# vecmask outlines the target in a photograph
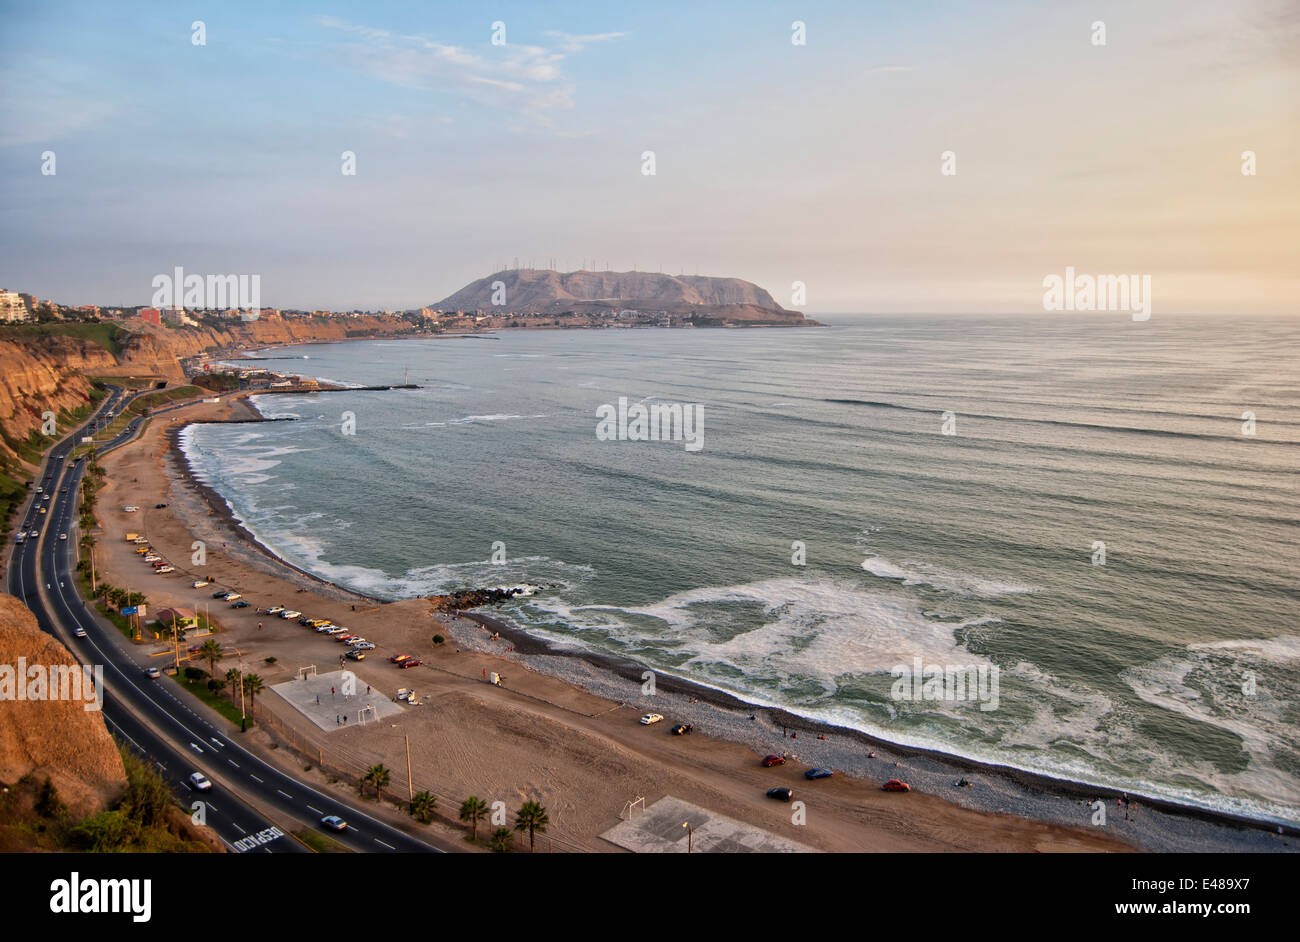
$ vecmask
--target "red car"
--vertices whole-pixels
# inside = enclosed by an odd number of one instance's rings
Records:
[[[771,767],[785,764],[786,760],[783,756],[775,754],[770,754],[763,758],[761,763],[763,767]]]
[[[399,663],[412,657],[411,655],[402,654],[398,654],[390,657],[390,662],[395,663]]]
[[[893,792],[910,792],[910,785],[897,779],[891,779],[882,786],[882,790]]]
[[[422,665],[422,661],[420,659],[412,657],[401,661],[397,666],[400,668],[409,668]]]

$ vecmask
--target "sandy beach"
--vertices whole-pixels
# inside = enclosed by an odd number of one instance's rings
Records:
[[[640,667],[549,647],[491,619],[490,609],[459,620],[433,616],[425,599],[386,603],[325,583],[276,559],[236,525],[221,499],[191,478],[173,438],[187,422],[257,419],[257,413],[241,397],[224,397],[220,403],[197,403],[150,420],[139,440],[102,457],[108,480],[98,499],[97,575],[113,584],[145,592],[153,612],[173,605],[212,613],[225,655],[217,674],[237,664],[236,648],[269,687],[292,679],[300,666],[336,671],[345,646],[324,635],[257,610],[280,604],[348,627],[378,645],[363,662],[347,664],[374,695],[391,700],[400,686],[417,690],[422,701],[374,724],[323,730],[267,688],[257,705],[273,714],[247,736],[254,746],[295,772],[336,788],[354,790],[354,785],[305,768],[302,757],[318,756],[327,768],[350,770],[381,762],[394,772],[390,792],[405,797],[407,740],[414,783],[438,794],[440,814],[454,818],[458,802],[470,794],[514,808],[527,798],[545,805],[551,820],[548,850],[621,852],[600,835],[615,825],[628,799],[678,798],[820,851],[1296,851],[1295,838],[1207,813],[1140,802],[1128,821],[1113,793],[898,747],[772,710],[752,707],[693,684],[660,675],[654,696],[643,696]],[[144,535],[177,571],[155,575],[122,537],[129,530]],[[791,806],[765,798],[768,787],[788,785],[806,805],[806,823],[793,823]],[[217,587],[232,587],[251,603],[237,610],[210,596]],[[396,652],[417,655],[424,665],[400,671],[387,659]],[[759,759],[770,751],[795,756],[784,767],[762,768]],[[895,777],[912,783],[911,794],[884,793],[880,784]],[[831,779],[806,781],[802,773],[814,764],[835,770]],[[1107,803],[1107,825],[1091,826],[1094,799]],[[206,563],[191,565],[192,541],[205,542]],[[663,714],[665,722],[645,727],[637,719],[648,710]],[[672,736],[668,729],[677,722],[694,723],[693,735]],[[445,821],[434,829],[453,843],[460,833]],[[485,683],[488,672],[504,675],[503,688]],[[214,580],[212,587],[191,588],[200,575]],[[141,653],[165,647],[149,639]],[[964,776],[973,787],[955,787]]]

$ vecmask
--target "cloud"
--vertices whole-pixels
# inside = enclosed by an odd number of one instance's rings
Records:
[[[545,35],[558,41],[560,49],[567,53],[574,53],[582,50],[584,46],[594,43],[611,41],[625,36],[627,34],[620,32],[613,32],[598,34],[590,34],[578,35],[570,34],[560,31],[552,30],[546,31]]]
[[[510,43],[492,48],[491,54],[480,54],[466,48],[426,36],[398,34],[387,30],[349,23],[332,16],[320,16],[315,21],[319,26],[348,34],[331,60],[365,73],[377,79],[411,89],[459,93],[482,104],[513,112],[540,126],[551,126],[553,113],[574,108],[574,85],[566,79],[562,66],[567,54],[580,51],[587,44],[615,39],[624,34],[573,35],[550,30],[545,35],[557,40],[556,47]]]
[[[899,72],[909,72],[914,71],[913,67],[907,66],[882,66],[868,70],[868,74]]]

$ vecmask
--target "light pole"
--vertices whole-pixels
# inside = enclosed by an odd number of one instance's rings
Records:
[[[246,732],[245,693],[245,688],[243,668],[242,652],[236,647],[236,651],[239,658],[240,683],[241,697],[241,733]]]
[[[683,822],[682,827],[688,829],[688,853],[693,853],[693,829],[689,822]]]

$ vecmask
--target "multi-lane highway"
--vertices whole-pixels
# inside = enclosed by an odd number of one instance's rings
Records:
[[[20,526],[27,531],[38,521],[39,535],[15,546],[8,573],[8,589],[34,613],[42,629],[60,638],[83,663],[104,665],[105,717],[111,730],[156,764],[186,803],[203,800],[206,822],[232,850],[299,851],[305,848],[251,806],[271,810],[279,820],[320,828],[320,818],[331,814],[347,821],[347,828],[330,836],[354,850],[424,852],[438,849],[288,775],[244,749],[226,729],[169,678],[148,679],[141,651],[89,606],[78,594],[75,571],[77,492],[85,467],[84,461],[65,461],[84,429],[54,447],[38,481],[49,495],[35,495]],[[144,419],[134,419],[112,441],[96,446],[101,454],[133,438]],[[215,785],[211,792],[190,792],[187,779],[195,771],[203,772]],[[87,427],[119,403],[122,392],[115,388]],[[47,507],[47,514],[39,514],[40,503]]]

